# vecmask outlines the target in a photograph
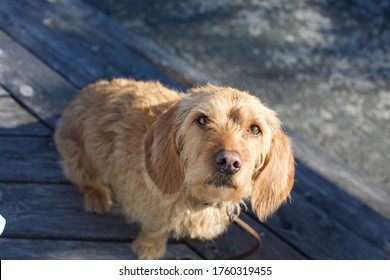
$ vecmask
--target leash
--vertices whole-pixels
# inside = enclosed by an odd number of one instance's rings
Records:
[[[238,217],[239,216],[235,214],[231,214],[230,213],[229,218],[232,222],[234,222],[243,230],[253,237],[256,241],[255,245],[246,251],[237,255],[227,258],[227,260],[242,260],[247,258],[253,254],[260,248],[261,240],[261,239],[257,232],[248,224]]]

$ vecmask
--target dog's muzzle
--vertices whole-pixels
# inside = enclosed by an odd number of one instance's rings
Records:
[[[217,152],[214,156],[213,161],[215,169],[215,173],[213,175],[212,179],[209,183],[217,187],[224,187],[229,188],[233,187],[233,177],[241,168],[242,162],[241,157],[239,153],[222,149]]]

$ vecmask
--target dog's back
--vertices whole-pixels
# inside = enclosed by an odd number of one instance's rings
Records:
[[[83,89],[63,112],[62,117],[57,126],[55,137],[56,145],[63,158],[62,164],[65,176],[85,194],[85,206],[88,211],[102,213],[109,211],[111,204],[111,195],[107,185],[114,184],[115,174],[124,173],[120,170],[133,170],[140,163],[144,136],[156,117],[165,111],[180,99],[181,95],[174,91],[168,89],[157,82],[142,82],[126,79],[115,79],[111,81],[100,81]]]

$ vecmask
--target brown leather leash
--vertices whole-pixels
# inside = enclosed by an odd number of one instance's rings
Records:
[[[261,239],[258,233],[248,224],[241,219],[236,215],[232,214],[229,215],[230,220],[234,222],[243,230],[253,237],[256,241],[255,245],[246,251],[237,255],[227,258],[227,260],[242,260],[247,258],[256,252],[260,247],[261,243]]]

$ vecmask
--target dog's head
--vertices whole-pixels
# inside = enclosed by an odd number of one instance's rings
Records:
[[[161,191],[167,194],[172,194],[180,191],[188,198],[206,205],[226,202],[239,203],[243,200],[250,197],[253,209],[261,221],[276,210],[289,195],[293,184],[294,176],[294,161],[288,138],[283,132],[279,121],[274,112],[266,107],[255,97],[246,93],[231,88],[208,85],[190,90],[188,95],[162,115],[157,118],[145,139],[145,158],[146,168],[152,180]]]

